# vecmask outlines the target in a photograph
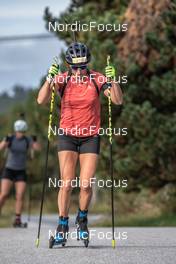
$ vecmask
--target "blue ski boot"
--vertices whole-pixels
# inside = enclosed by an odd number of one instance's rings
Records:
[[[76,218],[76,222],[75,222],[77,229],[77,240],[83,240],[85,247],[88,247],[89,241],[89,233],[87,225],[88,223],[87,216],[88,210],[81,211],[79,208],[78,214]]]
[[[51,236],[49,240],[49,248],[51,248],[55,245],[60,245],[65,246],[65,245],[67,241],[69,229],[68,223],[68,219],[70,218],[66,217],[61,217],[63,216],[59,217],[58,227],[57,228],[56,235],[55,237]]]

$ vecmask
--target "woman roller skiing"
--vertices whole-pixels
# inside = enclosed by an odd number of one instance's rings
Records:
[[[26,170],[26,165],[28,149],[40,150],[40,146],[36,140],[36,136],[30,137],[26,136],[25,134],[28,128],[27,123],[23,120],[17,120],[14,124],[14,129],[15,135],[5,137],[0,143],[0,150],[8,149],[8,153],[4,171],[3,172],[1,179],[0,205],[0,211],[6,200],[14,183],[15,187],[16,200],[15,207],[15,219],[13,225],[15,227],[27,227],[26,222],[25,224],[21,222],[21,215],[23,206],[25,190],[26,190],[26,183],[27,179]]]
[[[69,66],[69,72],[59,73],[59,67],[56,63],[50,67],[48,75],[44,84],[40,89],[37,100],[39,104],[44,104],[49,101],[53,84],[55,85],[55,90],[60,94],[61,100],[61,116],[59,130],[63,132],[59,134],[58,147],[58,155],[62,185],[58,194],[58,204],[59,216],[56,237],[52,239],[51,243],[59,243],[64,244],[66,241],[66,235],[69,229],[69,212],[70,198],[72,189],[71,182],[76,176],[75,174],[77,162],[79,161],[80,167],[80,186],[79,207],[76,219],[76,223],[78,230],[78,238],[84,240],[85,246],[88,246],[89,238],[89,233],[87,225],[88,221],[88,210],[92,194],[90,179],[94,177],[97,165],[100,148],[100,136],[98,133],[100,126],[100,99],[99,95],[101,91],[108,97],[108,86],[106,82],[106,77],[113,79],[115,76],[115,69],[112,65],[105,68],[105,76],[100,73],[88,69],[88,64],[91,59],[90,51],[86,45],[78,42],[74,42],[67,49],[65,58]],[[113,80],[110,91],[111,95],[111,99],[114,104],[122,104],[122,92],[120,86],[116,83]]]

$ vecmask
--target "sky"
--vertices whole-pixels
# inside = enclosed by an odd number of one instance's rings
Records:
[[[48,38],[50,39],[32,40],[23,40],[4,42],[0,42],[0,93],[5,91],[12,95],[14,85],[21,85],[27,88],[36,88],[38,87],[42,76],[46,74],[49,67],[52,62],[54,56],[58,55],[60,53],[61,49],[65,47],[63,42],[60,41],[56,38]],[[45,27],[45,23],[43,19],[44,7],[49,6],[51,12],[57,16],[69,6],[70,0],[59,1],[57,0],[34,0],[26,1],[22,0],[6,1],[0,0],[0,37],[7,36],[13,36],[35,34],[47,33]]]

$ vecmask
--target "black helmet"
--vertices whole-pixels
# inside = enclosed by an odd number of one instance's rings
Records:
[[[68,64],[78,66],[83,66],[90,62],[91,56],[90,52],[88,48],[85,44],[76,42],[73,42],[68,48],[66,52],[66,60]]]

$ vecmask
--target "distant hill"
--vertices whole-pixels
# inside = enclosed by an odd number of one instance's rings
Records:
[[[6,92],[1,93],[0,96],[0,111],[1,115],[3,113],[9,112],[12,108],[13,106],[19,103],[21,104],[25,103],[26,100],[28,95],[31,90],[32,89],[24,89],[23,87],[19,86],[15,86],[13,90],[13,95],[11,96]]]

